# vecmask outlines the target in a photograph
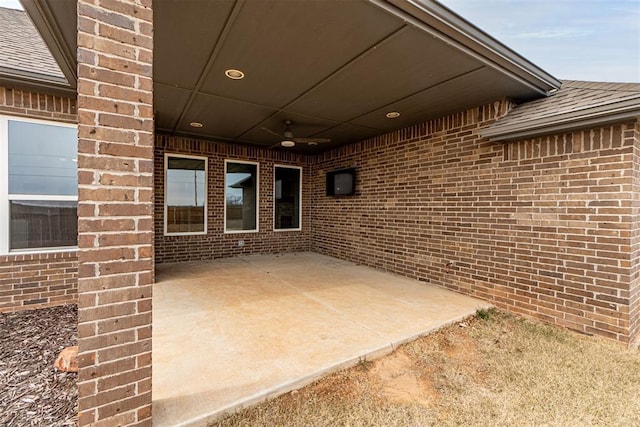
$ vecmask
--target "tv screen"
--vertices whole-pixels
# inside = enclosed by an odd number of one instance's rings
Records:
[[[333,196],[350,195],[355,194],[355,169],[347,169],[343,170],[340,170],[327,173],[327,195]]]
[[[334,176],[334,195],[346,195],[353,194],[353,175],[349,173],[339,173]]]

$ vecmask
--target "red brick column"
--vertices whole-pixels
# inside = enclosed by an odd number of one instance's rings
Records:
[[[78,297],[79,317],[79,425],[113,426],[134,425],[151,425],[151,307],[152,285],[154,279],[153,244],[153,155],[154,127],[152,103],[152,59],[153,47],[152,0],[78,0],[78,74],[79,262]]]

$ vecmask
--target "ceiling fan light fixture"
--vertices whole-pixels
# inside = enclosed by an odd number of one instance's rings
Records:
[[[400,113],[396,111],[392,111],[385,114],[388,119],[394,119],[399,117],[400,115]]]
[[[229,69],[225,71],[226,78],[227,77],[233,80],[239,80],[244,78],[245,76],[244,72],[241,71],[237,69]]]
[[[295,142],[290,140],[285,140],[281,141],[281,146],[288,148],[294,147],[295,146]]]
[[[312,141],[308,142],[308,145],[311,146],[317,146],[318,144],[318,143],[314,141]]]

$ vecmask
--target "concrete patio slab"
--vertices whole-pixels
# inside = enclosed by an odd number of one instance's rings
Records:
[[[200,426],[228,412],[300,387],[331,371],[357,363],[362,358],[372,358],[384,355],[403,343],[472,314],[479,308],[490,307],[488,303],[419,282],[315,253],[308,252],[277,255],[265,255],[158,266],[153,299],[153,417],[155,426]]]

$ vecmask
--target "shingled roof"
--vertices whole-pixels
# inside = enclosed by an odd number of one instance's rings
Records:
[[[526,103],[516,107],[506,116],[498,121],[494,125],[483,131],[482,135],[494,141],[507,141],[608,123],[620,122],[640,116],[640,83],[613,83],[564,80],[561,88],[549,97]]]
[[[14,83],[45,85],[57,85],[68,86],[67,81],[40,35],[24,11],[0,7],[0,74],[5,81],[9,80]]]

